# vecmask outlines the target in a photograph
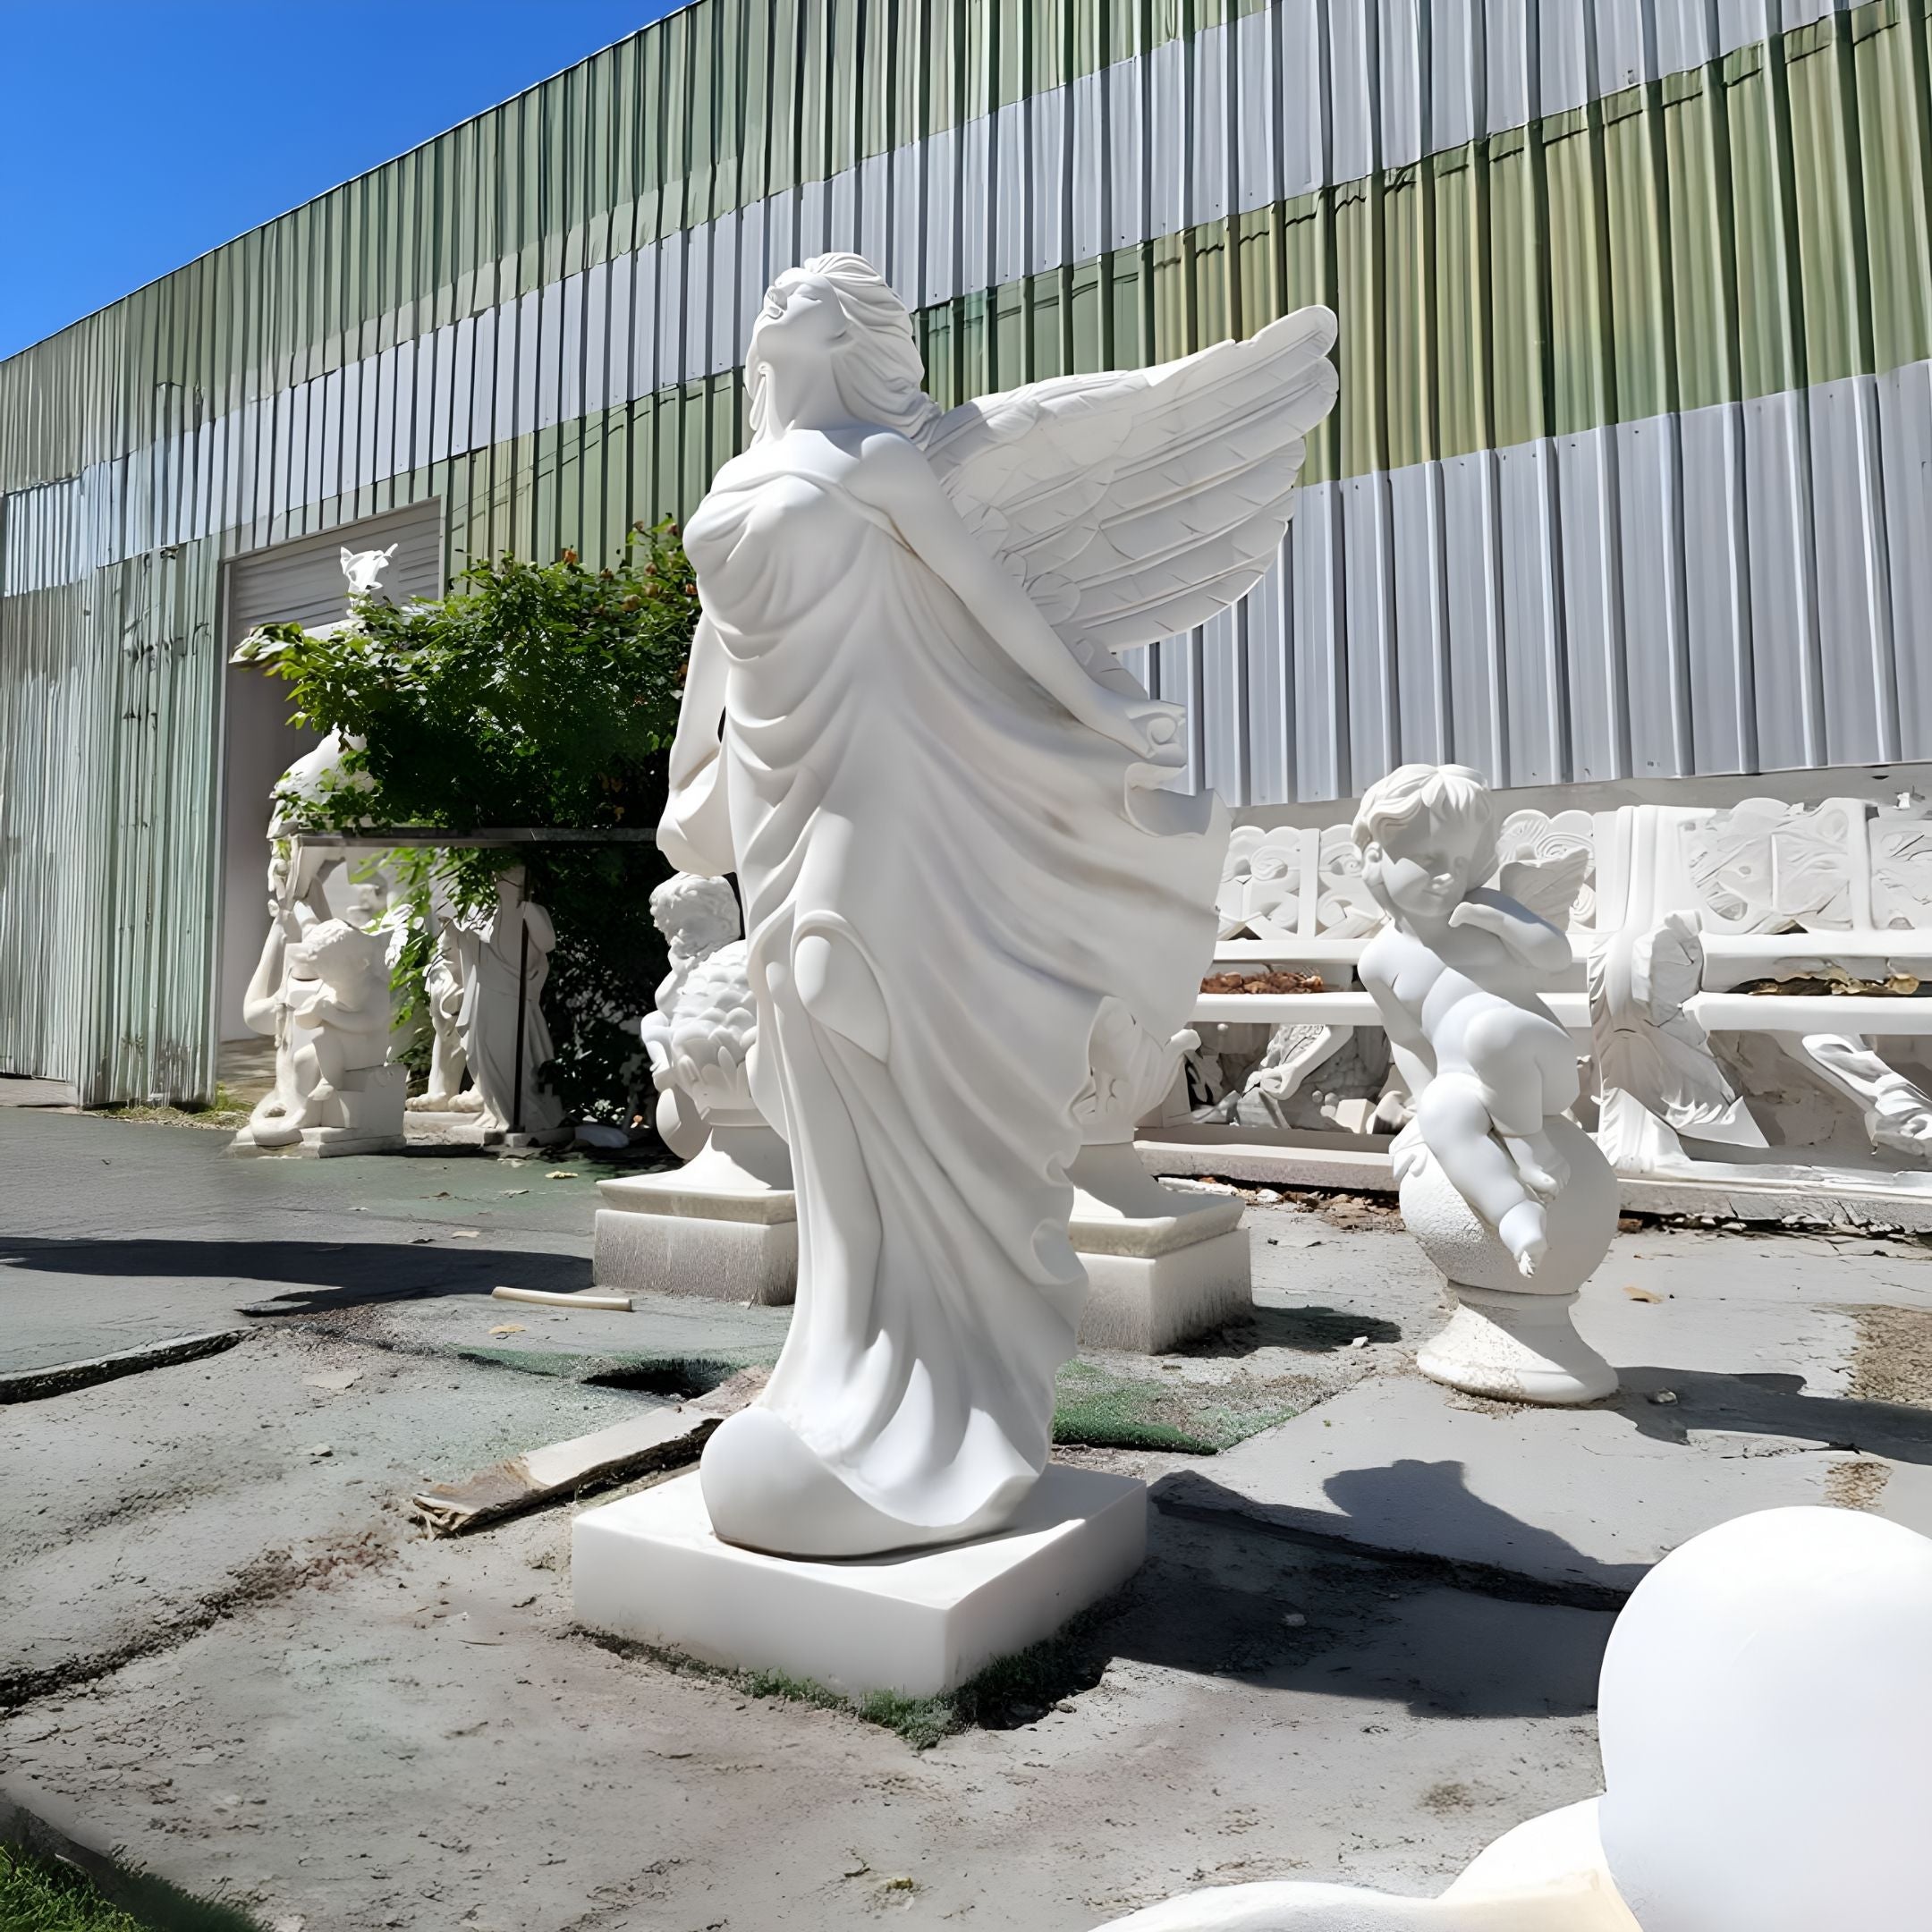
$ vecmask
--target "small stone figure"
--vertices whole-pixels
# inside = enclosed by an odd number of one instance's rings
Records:
[[[387,957],[388,934],[366,932],[341,919],[327,919],[313,925],[285,952],[279,998],[282,1026],[277,1088],[254,1112],[243,1142],[258,1149],[306,1145],[317,1150],[360,1151],[401,1143],[404,1070],[387,1062],[393,1026]]]
[[[496,912],[480,930],[465,925],[457,928],[464,991],[457,1024],[470,1077],[481,1097],[480,1120],[486,1136],[520,1131],[539,1140],[554,1136],[563,1125],[563,1106],[540,1082],[540,1069],[554,1057],[554,1045],[540,1004],[556,932],[545,909],[524,897],[522,873],[513,869],[498,877]],[[521,1054],[519,1061],[520,1010]]]
[[[1418,1139],[1530,1277],[1548,1247],[1546,1204],[1564,1184],[1569,1171],[1545,1124],[1573,1106],[1580,1091],[1576,1053],[1565,1030],[1538,998],[1572,964],[1564,934],[1528,907],[1480,884],[1495,870],[1498,814],[1480,775],[1466,767],[1411,765],[1382,780],[1364,796],[1353,826],[1368,886],[1390,918],[1360,960],[1361,981],[1374,995],[1417,1106],[1403,1153],[1413,1161]]]
[[[659,1096],[655,1116],[658,1134],[671,1150],[688,1161],[703,1147],[707,1128],[695,1097],[674,1078],[672,1038],[681,995],[694,968],[740,937],[741,928],[736,899],[726,881],[680,872],[657,887],[649,899],[653,920],[668,943],[670,970],[656,990],[655,1011],[639,1021],[639,1030]]]
[[[428,1112],[476,1111],[482,1102],[475,1088],[464,1089],[468,1063],[458,1020],[464,1000],[463,947],[459,919],[438,879],[432,883],[428,919],[432,939],[429,957],[424,971],[424,996],[432,1037],[430,1066],[425,1092],[409,1100],[411,1110]]]
[[[1406,1224],[1449,1280],[1458,1308],[1449,1325],[1417,1358],[1424,1373],[1458,1388],[1498,1398],[1566,1404],[1594,1400],[1614,1391],[1615,1372],[1577,1335],[1568,1315],[1576,1292],[1606,1252],[1618,1216],[1615,1177],[1604,1157],[1567,1113],[1580,1093],[1575,1046],[1539,996],[1572,966],[1570,942],[1557,928],[1514,897],[1482,884],[1496,869],[1498,815],[1481,776],[1465,767],[1403,766],[1368,791],[1352,826],[1367,886],[1389,919],[1363,951],[1358,971],[1377,1004],[1395,1063],[1414,1103],[1414,1117],[1391,1149]]]

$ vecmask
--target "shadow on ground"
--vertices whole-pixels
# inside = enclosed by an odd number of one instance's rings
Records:
[[[267,1315],[308,1314],[358,1305],[464,1294],[487,1295],[496,1284],[572,1292],[590,1286],[591,1263],[587,1258],[560,1253],[471,1248],[437,1241],[423,1243],[335,1243],[276,1241],[204,1241],[175,1240],[80,1241],[0,1239],[0,1266],[64,1275],[111,1276],[136,1286],[142,1279],[228,1282],[246,1294],[264,1286],[271,1292],[241,1305],[240,1312]]]
[[[1803,1377],[1794,1374],[1720,1374],[1640,1366],[1621,1368],[1622,1393],[1608,1405],[1648,1439],[1682,1445],[1693,1430],[1733,1432],[1792,1440],[1838,1450],[1859,1451],[1920,1464],[1932,1463],[1932,1410],[1843,1396],[1807,1395]],[[1664,1394],[1675,1398],[1666,1402],[1654,1399]]]
[[[1446,1564],[1338,1550],[1285,1537],[1232,1506],[1242,1500],[1199,1479],[1190,1485],[1191,1504],[1157,1487],[1147,1565],[1122,1592],[1083,1619],[1036,1665],[1029,1692],[977,1711],[976,1721],[991,1729],[1030,1722],[1058,1698],[1091,1688],[1116,1658],[1235,1682],[1261,1693],[1282,1691],[1404,1703],[1416,1714],[1479,1718],[1586,1715],[1591,1711],[1614,1606],[1577,1608],[1517,1578],[1513,1589],[1458,1586]],[[1401,1479],[1447,1485],[1440,1475],[1403,1473]]]
[[[1176,1471],[1155,1484],[1150,1494],[1158,1512],[1205,1523],[1233,1517],[1250,1536],[1402,1566],[1409,1575],[1504,1601],[1612,1612],[1621,1607],[1648,1566],[1603,1563],[1552,1532],[1524,1522],[1470,1491],[1461,1462],[1403,1459],[1384,1465],[1338,1472],[1322,1485],[1333,1510],[1262,1503],[1226,1488],[1195,1469]],[[1431,1555],[1423,1546],[1506,1550],[1513,1559],[1509,1566]]]
[[[1378,1343],[1400,1342],[1402,1334],[1399,1325],[1384,1318],[1320,1305],[1285,1308],[1257,1305],[1249,1316],[1220,1331],[1174,1349],[1176,1354],[1210,1359],[1241,1357],[1273,1347],[1307,1353],[1330,1353],[1348,1350],[1362,1341]]]

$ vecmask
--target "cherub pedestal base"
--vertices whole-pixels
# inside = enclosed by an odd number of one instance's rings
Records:
[[[1131,1143],[1085,1147],[1070,1171],[1077,1191],[1069,1233],[1088,1273],[1089,1287],[1079,1331],[1081,1347],[1155,1354],[1244,1318],[1252,1307],[1251,1258],[1241,1202],[1227,1196],[1188,1193],[1164,1187],[1148,1174]]]
[[[1495,1399],[1552,1405],[1584,1404],[1614,1394],[1619,1383],[1614,1368],[1578,1335],[1571,1318],[1578,1291],[1602,1260],[1615,1230],[1619,1208],[1615,1174],[1589,1137],[1565,1116],[1549,1122],[1549,1139],[1570,1166],[1560,1213],[1550,1217],[1548,1249],[1528,1280],[1497,1235],[1479,1219],[1436,1161],[1426,1158],[1402,1180],[1400,1199],[1405,1224],[1433,1263],[1444,1273],[1455,1309],[1448,1324],[1417,1356],[1423,1374],[1451,1387]]]
[[[780,1671],[854,1697],[886,1690],[918,1698],[944,1694],[995,1661],[1042,1640],[1125,1581],[1142,1563],[1147,1538],[1147,1492],[1138,1480],[1050,1464],[1004,1532],[945,1547],[831,1562],[772,1556],[722,1542],[712,1530],[697,1474],[583,1513],[572,1528],[572,1575],[575,1616],[580,1624],[736,1669]]]
[[[712,1116],[710,1137],[698,1157],[674,1172],[601,1181],[594,1237],[594,1280],[598,1286],[631,1292],[683,1293],[760,1305],[790,1305],[795,1297],[798,1255],[797,1212],[787,1150],[779,1137],[755,1114],[739,1123]]]

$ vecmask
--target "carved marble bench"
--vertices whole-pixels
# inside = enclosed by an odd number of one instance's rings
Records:
[[[1848,798],[1800,807],[1761,797],[1732,807],[1633,806],[1599,813],[1518,811],[1504,820],[1496,884],[1564,928],[1572,941],[1574,983],[1549,1001],[1591,1061],[1592,1128],[1625,1175],[1766,1180],[1842,1168],[1855,1183],[1932,1192],[1932,1110],[1915,1057],[1932,1028],[1932,998],[1899,996],[1915,980],[1932,982],[1932,810],[1913,801],[1889,807]],[[1319,973],[1330,991],[1201,996],[1193,1020],[1204,1040],[1150,1135],[1213,1126],[1345,1139],[1394,1130],[1404,1116],[1371,997],[1356,982],[1355,963],[1381,916],[1365,889],[1347,824],[1302,828],[1237,828],[1222,886],[1216,971],[1283,968]]]

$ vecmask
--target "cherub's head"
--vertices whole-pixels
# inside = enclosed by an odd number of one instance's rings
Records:
[[[331,919],[317,925],[293,952],[299,964],[307,967],[309,974],[339,994],[360,993],[379,968],[383,959],[383,942],[341,919]]]
[[[855,421],[883,426],[917,439],[938,412],[924,391],[925,369],[908,309],[874,267],[856,254],[831,253],[781,273],[767,291],[748,346],[745,369],[750,429],[754,441],[783,427],[773,419],[769,387],[773,372],[830,361],[843,403]]]
[[[1460,765],[1405,765],[1371,786],[1362,798],[1352,825],[1352,839],[1364,856],[1364,880],[1376,898],[1397,920],[1427,928],[1442,924],[1458,903],[1495,869],[1498,817],[1492,795],[1479,773]]]
[[[652,918],[661,934],[687,954],[706,954],[740,936],[740,917],[735,898],[726,880],[679,872],[653,890],[649,902]]]

